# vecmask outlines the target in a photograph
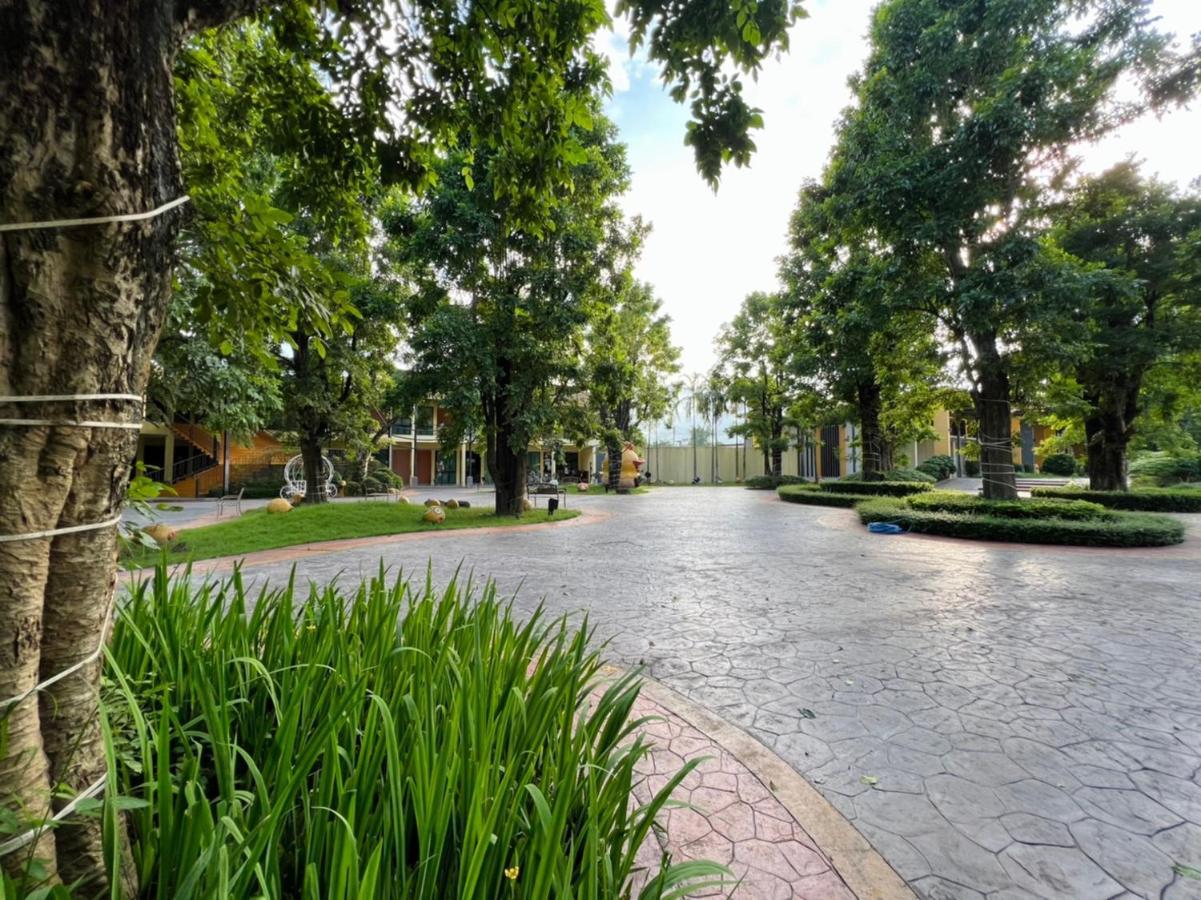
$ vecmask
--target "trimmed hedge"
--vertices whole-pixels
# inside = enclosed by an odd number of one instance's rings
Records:
[[[783,485],[793,485],[810,483],[805,479],[794,475],[757,475],[746,478],[745,485],[748,489],[757,490],[768,490],[777,488]]]
[[[990,515],[1005,518],[1045,518],[1052,517],[1077,520],[1112,518],[1114,514],[1110,512],[1101,504],[1076,500],[1012,500],[994,501],[963,493],[936,491],[912,496],[908,500],[909,507],[916,510]]]
[[[1065,476],[1075,476],[1078,466],[1077,461],[1070,454],[1061,454],[1048,455],[1041,464],[1041,473]]]
[[[820,486],[821,490],[835,493],[856,494],[864,496],[904,496],[932,490],[931,484],[923,482],[875,481],[868,482],[840,480],[831,482],[823,482]]]
[[[883,522],[894,523],[912,532],[979,540],[1068,545],[1122,547],[1163,546],[1183,542],[1185,529],[1181,522],[1167,517],[1138,513],[1109,513],[1106,517],[1078,520],[1057,517],[1043,518],[1021,518],[915,509],[905,499],[879,498],[857,504],[856,510],[862,523]]]
[[[846,508],[851,508],[865,499],[863,494],[836,493],[817,489],[817,485],[786,485],[780,487],[777,492],[780,499],[788,502],[809,505]]]
[[[889,470],[883,473],[877,473],[876,480],[895,482],[920,482],[933,484],[938,480],[932,475],[918,469],[903,468]],[[860,482],[864,480],[864,475],[861,471],[841,477],[840,482]]]
[[[1186,488],[1147,488],[1124,492],[1091,491],[1086,488],[1063,488],[1036,488],[1031,491],[1032,497],[1041,498],[1049,502],[1062,503],[1076,501],[1087,501],[1112,509],[1131,511],[1201,513],[1201,490]]]

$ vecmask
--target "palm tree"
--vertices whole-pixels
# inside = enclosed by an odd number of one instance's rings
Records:
[[[699,373],[691,373],[685,378],[689,390],[686,402],[687,413],[690,421],[690,428],[693,456],[693,480],[694,484],[699,478],[698,467],[697,442],[696,415],[702,399],[699,392],[703,381],[703,376]]]
[[[708,376],[703,387],[699,403],[702,412],[709,420],[712,434],[710,475],[711,483],[717,483],[720,477],[718,447],[718,423],[728,406],[727,386],[718,371],[714,370]]]

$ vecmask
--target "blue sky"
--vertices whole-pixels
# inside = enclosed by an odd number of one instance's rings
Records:
[[[682,346],[685,371],[703,371],[713,363],[712,341],[722,323],[730,319],[747,292],[775,288],[776,257],[784,251],[786,222],[802,180],[819,176],[833,139],[833,122],[851,97],[845,83],[867,54],[864,36],[875,0],[807,0],[808,17],[793,27],[790,53],[767,64],[756,82],[748,82],[748,96],[765,113],[766,127],[756,135],[759,149],[749,169],[728,171],[716,196],[695,173],[690,149],[682,145],[687,108],[674,104],[659,85],[658,72],[639,59],[630,60],[621,31],[604,37],[602,49],[608,54],[615,90],[608,109],[628,147],[634,182],[624,202],[628,212],[640,214],[655,226],[638,268],[639,277],[653,284],[672,318],[675,341]],[[1185,185],[1201,174],[1195,147],[1201,135],[1201,109],[1175,111],[1163,120],[1138,121],[1098,146],[1082,149],[1088,169],[1099,170],[1133,153],[1145,160],[1145,170]],[[1201,0],[1155,0],[1153,7],[1167,29],[1185,36],[1201,31]]]

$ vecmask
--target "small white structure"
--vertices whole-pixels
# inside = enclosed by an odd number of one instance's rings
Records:
[[[287,462],[284,473],[285,483],[280,491],[280,496],[290,502],[306,495],[307,491],[307,484],[304,474],[304,464],[302,455],[296,455]],[[322,457],[321,489],[326,497],[331,499],[337,496],[337,487],[334,481],[335,470],[331,461],[328,457]]]

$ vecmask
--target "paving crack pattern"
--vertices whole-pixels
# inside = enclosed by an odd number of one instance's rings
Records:
[[[301,578],[346,580],[374,575],[379,562],[423,576],[432,554],[435,581],[448,579],[459,564],[517,594],[516,608],[526,615],[542,601],[551,613],[586,614],[616,665],[644,665],[653,677],[754,735],[788,762],[847,817],[920,896],[932,898],[1154,898],[1199,900],[1201,885],[1187,874],[1201,865],[1201,517],[1190,517],[1190,541],[1178,548],[1137,551],[1093,551],[867,535],[847,512],[782,504],[769,495],[735,489],[665,488],[644,496],[579,498],[580,507],[613,514],[587,527],[473,535],[305,556],[297,561]],[[285,578],[291,561],[247,569],[247,576]]]

